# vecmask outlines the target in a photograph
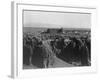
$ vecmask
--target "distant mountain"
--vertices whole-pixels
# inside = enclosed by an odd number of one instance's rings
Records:
[[[51,29],[55,28],[53,29],[63,28],[65,30],[83,30],[90,31],[92,29],[88,28],[72,28],[71,26],[71,28],[67,26],[68,27],[65,26],[53,24],[44,24],[38,23],[34,23],[32,24],[28,24],[24,25],[23,30],[23,32],[34,32],[32,33],[36,32],[40,32],[45,31],[49,28],[53,28]]]
[[[23,32],[30,32],[34,33],[35,32],[41,32],[47,30],[47,28],[43,28],[35,27],[23,27]]]
[[[42,28],[40,27],[47,28],[58,28],[62,27],[62,25],[50,24],[37,23],[32,23],[28,24],[25,24],[24,27],[39,27]]]
[[[67,28],[71,29],[70,28],[72,29],[77,29],[77,28],[84,29],[91,29],[89,28],[82,28],[79,26],[78,26],[75,28],[75,26],[72,27],[72,26],[59,25],[55,24],[49,24],[37,23],[32,23],[28,24],[25,24],[24,27],[38,27],[51,28],[62,28],[60,27]]]

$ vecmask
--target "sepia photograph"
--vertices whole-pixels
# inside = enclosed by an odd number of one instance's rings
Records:
[[[54,11],[36,10],[23,10],[22,18],[23,20],[23,69],[31,69],[52,68],[77,67],[91,66],[91,15],[90,13],[72,12]]]

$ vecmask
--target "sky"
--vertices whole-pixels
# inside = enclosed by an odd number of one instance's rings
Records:
[[[62,27],[65,28],[63,27],[70,28],[90,28],[91,26],[91,14],[85,13],[77,13],[65,12],[67,13],[59,12],[53,12],[39,11],[24,11],[23,18],[23,23],[24,27],[52,27],[50,28],[54,27],[54,28],[58,27]]]

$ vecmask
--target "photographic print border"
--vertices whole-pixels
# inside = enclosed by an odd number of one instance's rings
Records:
[[[12,27],[12,36],[11,34],[12,38],[12,52],[11,56],[12,60],[11,65],[11,76],[14,78],[23,77],[21,78],[26,77],[34,77],[49,75],[47,76],[54,75],[58,75],[62,74],[67,75],[65,74],[80,73],[87,73],[96,72],[97,66],[96,68],[97,63],[96,59],[96,55],[95,50],[97,49],[93,46],[95,46],[95,38],[92,37],[92,34],[94,37],[96,30],[95,32],[96,24],[96,8],[91,8],[81,7],[65,6],[48,5],[31,4],[24,3],[12,2],[12,4],[11,8],[12,8],[11,12],[12,18],[10,19],[12,19],[11,23]],[[23,54],[22,47],[22,40],[23,36],[22,38],[23,24],[22,15],[23,10],[39,10],[52,11],[59,12],[57,11],[64,12],[68,12],[89,13],[91,14],[91,35],[92,39],[91,44],[92,45],[91,48],[91,63],[92,65],[88,67],[74,67],[60,68],[52,69],[54,68],[46,69],[38,69],[34,70],[36,69],[28,70],[23,70],[22,65],[23,67],[22,62],[22,52]]]

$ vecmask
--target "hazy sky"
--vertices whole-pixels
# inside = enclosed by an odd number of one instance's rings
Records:
[[[42,12],[38,11],[24,11],[24,17],[23,15],[24,20],[23,25],[24,23],[24,27],[49,27],[46,25],[57,25],[55,26],[48,26],[51,27],[61,27],[59,26],[63,27],[65,27],[68,28],[66,27],[71,28],[90,28],[91,26],[91,14],[87,14],[81,13],[82,14],[78,13],[67,13],[53,12],[46,12],[40,11]]]

